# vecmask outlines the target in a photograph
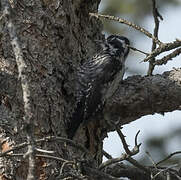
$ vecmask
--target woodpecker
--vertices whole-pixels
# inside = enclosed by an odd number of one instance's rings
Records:
[[[74,136],[81,123],[85,124],[89,123],[90,118],[94,117],[97,112],[100,111],[104,104],[105,100],[103,97],[107,93],[107,97],[111,97],[110,92],[105,92],[105,88],[109,84],[111,84],[108,91],[114,92],[122,79],[125,71],[125,60],[128,55],[129,51],[129,41],[126,37],[115,35],[109,35],[105,41],[101,42],[101,50],[91,58],[86,61],[78,68],[76,76],[76,106],[74,111],[67,125],[67,130],[68,138],[73,139]]]

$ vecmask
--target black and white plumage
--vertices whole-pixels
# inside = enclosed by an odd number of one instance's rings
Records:
[[[77,75],[76,90],[76,94],[77,102],[75,110],[67,126],[67,130],[68,138],[72,139],[74,136],[78,128],[81,123],[88,123],[90,118],[94,116],[97,111],[103,104],[105,100],[102,99],[103,95],[105,92],[105,85],[106,85],[115,81],[117,85],[123,77],[125,69],[124,66],[126,58],[129,52],[129,40],[125,37],[120,36],[116,35],[110,35],[105,41],[101,43],[102,50],[90,59],[88,61],[84,62],[78,70]],[[116,87],[112,87],[108,90],[114,91]],[[114,84],[111,86],[115,86],[115,82]]]

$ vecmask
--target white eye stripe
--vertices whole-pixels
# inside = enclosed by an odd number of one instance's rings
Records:
[[[124,44],[126,42],[124,40],[117,38],[117,40]]]
[[[127,46],[126,42],[125,41],[118,38],[116,39],[121,43],[123,48],[126,48]]]

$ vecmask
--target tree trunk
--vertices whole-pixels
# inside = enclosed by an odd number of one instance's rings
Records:
[[[92,1],[84,1],[80,0],[76,1],[68,0],[39,0],[34,1],[26,0],[19,0],[15,1],[11,1],[12,13],[11,17],[16,28],[17,35],[21,44],[24,59],[27,65],[28,76],[29,80],[29,85],[31,89],[31,95],[34,111],[35,140],[46,136],[57,136],[66,137],[65,127],[65,123],[72,113],[75,101],[74,92],[74,76],[77,68],[83,60],[93,55],[96,51],[94,40],[102,39],[101,30],[101,23],[94,18],[90,18],[89,12],[97,12],[100,0]],[[0,108],[1,130],[1,135],[0,139],[2,152],[6,151],[21,143],[26,142],[26,138],[23,126],[25,121],[23,119],[24,113],[21,84],[18,78],[18,73],[14,53],[12,49],[11,42],[6,25],[3,24],[3,33],[1,34],[0,75],[0,88],[1,104]],[[19,156],[5,157],[1,157],[1,177],[5,179],[26,179],[28,168],[27,160],[20,155],[26,152],[26,146],[23,148],[18,148],[13,151],[13,154],[19,154]],[[59,179],[64,173],[60,174],[60,169],[63,162],[44,157],[36,157],[36,179]],[[73,160],[72,156],[80,157],[83,151],[77,151],[76,148],[72,148],[63,141],[53,140],[49,142],[45,140],[36,144],[37,147],[48,151],[54,151],[53,156],[61,157],[67,160]]]

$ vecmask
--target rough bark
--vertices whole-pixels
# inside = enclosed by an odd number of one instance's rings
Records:
[[[74,88],[73,84],[74,78],[74,74],[81,61],[93,55],[96,50],[94,40],[102,38],[101,31],[101,25],[99,21],[89,17],[89,12],[97,12],[99,1],[92,1],[50,0],[38,0],[34,1],[26,0],[19,0],[15,1],[11,1],[12,13],[12,20],[16,27],[17,34],[21,44],[23,55],[27,65],[27,70],[29,73],[29,85],[31,89],[31,93],[34,110],[35,133],[36,138],[49,135],[62,136],[66,136],[64,123],[65,119],[69,117],[73,108],[74,100]],[[6,138],[8,138],[8,144],[2,147],[2,152],[6,151],[14,145],[26,141],[25,134],[23,127],[23,120],[24,110],[23,106],[21,85],[18,77],[18,73],[14,55],[11,45],[9,34],[7,30],[6,23],[2,21],[1,25],[2,29],[1,39],[0,68],[0,79],[1,111],[1,131],[2,137],[1,142],[3,145],[7,143]],[[25,179],[27,172],[27,162],[21,158],[19,162],[15,161],[11,161],[11,171],[3,157],[2,164],[2,169],[1,174],[4,178],[14,176],[18,179]],[[58,161],[51,161],[51,165],[48,167],[48,160],[41,158],[37,158],[37,178],[44,177],[52,179],[59,175],[58,169],[61,163]],[[43,142],[36,145],[43,149],[55,151],[55,156],[60,156],[66,159],[71,159],[70,154],[66,150],[65,143],[47,143]],[[26,148],[15,152],[20,153],[26,152]]]
[[[98,6],[100,0],[40,0],[33,1],[29,0],[16,0],[11,2],[13,16],[11,17],[16,27],[19,40],[20,40],[24,58],[27,64],[27,70],[29,73],[29,82],[34,110],[35,134],[36,140],[45,136],[59,136],[66,137],[64,122],[70,117],[75,103],[74,92],[74,77],[76,69],[82,61],[93,55],[97,51],[94,40],[104,38],[101,34],[101,23],[96,19],[89,17],[89,12],[97,12]],[[107,122],[111,120],[120,125],[131,122],[144,115],[158,113],[167,112],[179,109],[181,101],[180,95],[181,91],[181,70],[179,69],[159,75],[148,77],[143,77],[137,76],[131,77],[124,81],[114,95],[107,101],[102,114],[96,119],[104,118]],[[12,49],[8,32],[6,28],[6,22],[1,21],[1,25],[2,31],[1,35],[0,58],[0,94],[1,101],[0,110],[0,132],[1,152],[5,152],[18,144],[26,141],[26,136],[23,127],[24,123],[23,118],[24,113],[23,109],[22,92],[17,70],[15,59]],[[98,179],[115,179],[108,175],[99,173],[95,169],[96,163],[89,153],[81,153],[85,150],[78,150],[67,145],[71,142],[56,139],[38,141],[36,146],[45,150],[54,151],[53,156],[58,158],[39,155],[36,159],[36,179],[62,179],[70,176],[74,179],[83,178],[89,178],[84,176],[86,174],[92,179],[96,178],[93,175]],[[3,179],[26,179],[27,171],[28,167],[27,160],[22,158],[22,154],[26,152],[26,145],[16,148],[13,152],[14,156],[1,157],[0,162],[0,176]],[[105,132],[114,130],[114,126],[102,120],[102,126]],[[79,142],[84,146],[86,135],[79,133]],[[100,144],[99,148],[103,146],[101,141]],[[82,160],[87,159],[86,163]],[[62,158],[68,161],[63,161]],[[76,164],[73,160],[72,159],[76,160]]]
[[[129,77],[124,81],[120,84],[119,88],[116,92],[112,98],[107,101],[104,111],[104,115],[105,119],[109,120],[110,119],[116,123],[121,125],[126,124],[135,120],[145,115],[157,113],[171,112],[175,110],[179,110],[180,108],[181,100],[180,96],[181,90],[181,69],[175,69],[171,71],[166,72],[161,75],[147,76],[143,77],[139,76],[135,76]]]

